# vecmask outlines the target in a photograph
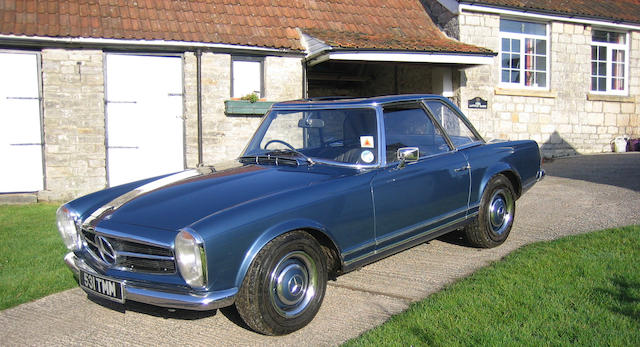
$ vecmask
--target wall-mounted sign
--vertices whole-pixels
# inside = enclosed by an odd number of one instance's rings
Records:
[[[475,97],[475,98],[468,100],[468,108],[471,109],[487,109],[488,105],[487,100],[485,100],[479,97]]]

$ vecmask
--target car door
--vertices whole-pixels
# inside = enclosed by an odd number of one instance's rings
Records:
[[[422,103],[402,103],[383,107],[386,147],[387,166],[380,171],[372,181],[375,208],[376,247],[380,252],[463,220],[467,213],[470,181],[468,164],[464,155],[453,149],[449,140],[444,136],[441,126],[435,124]],[[417,147],[420,153],[419,160],[401,164],[397,159],[398,148]]]

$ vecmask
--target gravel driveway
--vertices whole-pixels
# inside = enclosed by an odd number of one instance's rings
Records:
[[[231,308],[210,312],[169,311],[139,304],[127,304],[126,309],[111,303],[93,302],[78,288],[70,290],[0,312],[0,344],[5,345],[274,345],[336,345],[382,323],[392,315],[403,311],[410,303],[437,291],[448,283],[468,275],[477,269],[501,258],[508,253],[526,244],[599,229],[640,223],[640,153],[590,155],[556,160],[544,165],[548,176],[518,201],[515,223],[510,237],[504,245],[490,250],[470,248],[456,235],[449,235],[418,246],[343,276],[329,283],[325,300],[319,313],[309,326],[295,333],[282,337],[266,337],[248,330]]]

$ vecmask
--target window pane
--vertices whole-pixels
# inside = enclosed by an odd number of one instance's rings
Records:
[[[542,55],[546,55],[546,40],[536,40],[536,54]]]
[[[591,77],[591,86],[590,88],[592,91],[597,90],[597,78],[595,77]]]
[[[502,41],[502,51],[510,52],[510,40],[506,38],[503,38]]]
[[[466,144],[474,142],[478,140],[472,132],[460,118],[456,112],[447,105],[439,101],[428,101],[427,104],[433,115],[443,128],[453,143],[457,147],[462,146]]]
[[[603,63],[598,63],[598,75],[602,76],[606,76],[606,63],[602,62]]]
[[[598,90],[601,91],[606,91],[606,78],[598,78]]]
[[[511,74],[511,82],[514,83],[519,83],[520,81],[520,75],[519,71],[512,71]]]
[[[502,57],[502,68],[508,68],[510,65],[510,55],[508,54],[503,54]]]
[[[612,60],[615,62],[624,62],[625,60],[625,52],[626,51],[613,49],[612,52]]]
[[[626,35],[623,33],[594,30],[592,34],[592,41],[597,42],[602,42],[622,44],[626,43]]]
[[[546,71],[546,58],[544,57],[537,57],[535,67],[536,70],[542,71]]]
[[[505,19],[500,19],[500,31],[505,32],[525,34],[540,35],[546,35],[546,24],[518,21]]]
[[[511,44],[512,52],[520,53],[520,40],[518,39],[513,39],[511,40]]]
[[[612,89],[617,90],[624,90],[624,79],[622,78],[613,78],[612,81],[612,85],[613,83]]]
[[[523,29],[522,26],[522,22],[504,19],[500,19],[500,31],[504,32],[517,33],[522,33]]]
[[[605,46],[599,46],[598,48],[599,52],[598,59],[601,60],[605,60],[607,59],[606,48]]]
[[[444,137],[438,128],[433,123],[431,119],[420,105],[402,105],[398,106],[390,106],[384,108],[385,133],[387,142],[386,149],[387,161],[392,162],[397,161],[397,150],[404,147],[418,147],[421,156],[425,156],[449,151],[450,149]]]
[[[592,46],[592,50],[591,57],[592,55],[592,60],[596,60],[597,58],[597,46]]]
[[[261,76],[262,66],[260,61],[254,61],[234,60],[232,65],[233,73],[233,93],[232,97],[242,97],[254,93],[261,97],[261,83],[262,79]]]
[[[541,72],[537,72],[539,73],[536,73],[536,82],[538,87],[546,87],[546,73]]]
[[[502,74],[501,81],[506,83],[510,82],[510,77],[509,79],[510,74],[510,70],[502,70]]]
[[[599,42],[608,42],[607,39],[607,32],[597,30],[593,30],[592,35],[592,41]]]
[[[532,39],[526,39],[525,42],[525,54],[533,54],[534,52],[534,40]]]
[[[511,58],[511,68],[519,69],[520,67],[520,59],[519,55],[512,55]]]

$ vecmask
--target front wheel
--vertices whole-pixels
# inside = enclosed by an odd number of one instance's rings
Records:
[[[496,175],[488,184],[482,197],[477,218],[465,228],[465,233],[469,242],[474,246],[484,248],[490,248],[495,247],[503,243],[507,238],[512,227],[515,214],[515,196],[513,187],[509,179],[502,175]]]
[[[268,335],[283,335],[297,330],[307,325],[314,317],[318,311],[323,300],[327,281],[327,270],[326,259],[318,242],[307,233],[300,231],[295,231],[277,237],[271,241],[257,254],[250,267],[239,291],[236,301],[236,307],[240,315],[247,325],[256,331]]]

